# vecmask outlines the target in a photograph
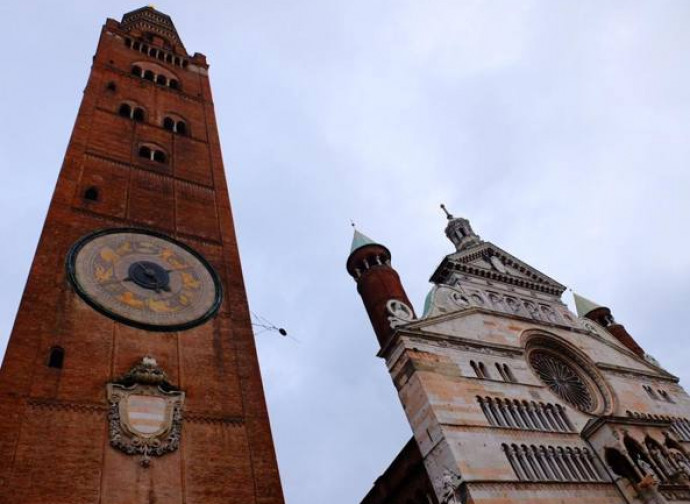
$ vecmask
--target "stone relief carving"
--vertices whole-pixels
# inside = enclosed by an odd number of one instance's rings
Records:
[[[399,300],[391,299],[386,304],[386,308],[389,314],[388,319],[390,327],[393,329],[411,322],[415,320],[413,310],[405,303]]]
[[[434,486],[440,489],[441,494],[439,500],[441,504],[466,504],[467,500],[467,496],[464,490],[464,483],[462,477],[449,469],[446,468],[441,476],[437,478]]]
[[[583,322],[576,317],[570,314],[566,306],[560,304],[556,305],[532,298],[521,297],[513,293],[503,292],[496,288],[484,290],[457,284],[453,286],[439,285],[430,295],[430,304],[425,313],[425,317],[429,317],[473,307],[483,307],[502,313],[527,317],[540,322],[545,321],[570,327],[583,328]],[[589,324],[588,331],[596,333],[596,329]]]
[[[121,378],[107,385],[107,395],[110,406],[108,415],[109,423],[109,436],[111,446],[129,455],[141,455],[141,466],[149,467],[152,456],[160,456],[177,450],[180,441],[182,418],[182,410],[185,394],[169,383],[165,373],[158,365],[154,358],[146,356]]]

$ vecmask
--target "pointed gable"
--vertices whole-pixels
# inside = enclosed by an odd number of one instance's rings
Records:
[[[566,287],[555,280],[503,250],[490,242],[484,242],[471,248],[446,256],[433,274],[430,280],[437,284],[447,284],[455,273],[488,279],[492,281],[521,287],[560,297]]]

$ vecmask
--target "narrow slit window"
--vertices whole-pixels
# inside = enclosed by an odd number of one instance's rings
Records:
[[[58,346],[51,348],[49,355],[48,362],[48,367],[59,369],[63,369],[64,359],[64,349]]]
[[[93,186],[87,188],[84,193],[84,199],[90,201],[98,201],[99,199],[99,191],[97,187]]]

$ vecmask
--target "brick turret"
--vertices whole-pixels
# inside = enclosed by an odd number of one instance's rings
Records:
[[[394,331],[391,327],[389,302],[398,300],[411,309],[411,305],[397,273],[391,265],[391,255],[389,250],[384,246],[375,242],[355,229],[350,255],[346,265],[348,273],[357,281],[357,288],[365,306],[380,345],[384,346]],[[415,316],[411,311],[410,315]]]
[[[608,307],[601,306],[581,296],[574,294],[578,316],[583,317],[596,322],[603,327],[625,346],[639,356],[644,357],[645,353],[642,348],[627,331],[624,326],[616,321]]]

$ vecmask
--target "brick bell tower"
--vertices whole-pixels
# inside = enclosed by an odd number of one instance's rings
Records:
[[[89,78],[0,373],[0,503],[45,504],[261,503],[281,504],[283,499],[251,327],[204,54],[188,54],[169,16],[147,6],[124,15],[120,23],[109,18],[103,28]]]

